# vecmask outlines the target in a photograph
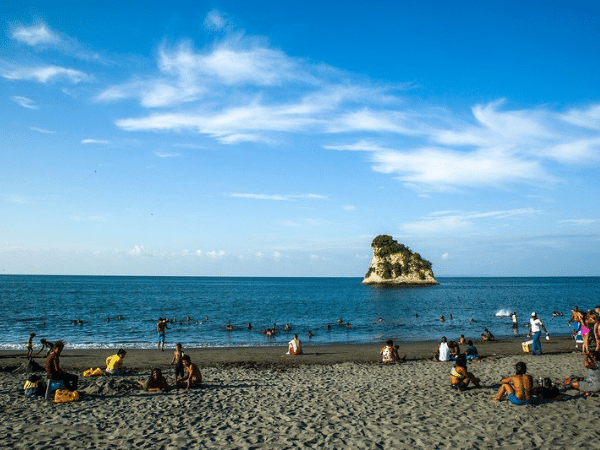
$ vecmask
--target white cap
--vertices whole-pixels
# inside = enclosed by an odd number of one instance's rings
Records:
[[[532,318],[534,316],[536,316],[536,312],[532,312],[531,314]]]

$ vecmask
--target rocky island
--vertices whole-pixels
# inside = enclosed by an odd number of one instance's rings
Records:
[[[417,253],[413,253],[409,248],[398,242],[388,235],[379,235],[373,240],[371,245],[374,255],[372,259],[371,264],[362,282],[364,284],[373,284],[397,286],[416,286],[435,285],[440,284],[435,280],[431,262],[424,259]]]

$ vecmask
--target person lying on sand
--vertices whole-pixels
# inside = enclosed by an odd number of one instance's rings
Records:
[[[516,374],[505,378],[501,380],[502,385],[499,390],[497,396],[492,400],[501,401],[504,395],[508,395],[508,398],[511,403],[517,405],[527,405],[531,404],[531,400],[533,384],[532,376],[526,373],[527,370],[525,362],[518,362],[515,366]]]
[[[155,368],[152,372],[151,376],[144,382],[138,380],[137,382],[144,390],[151,393],[166,392],[170,389],[167,381],[165,377],[163,376],[160,368]]]
[[[480,379],[476,377],[471,373],[467,371],[467,361],[465,355],[460,354],[457,358],[454,366],[451,371],[450,380],[452,387],[461,391],[468,389],[469,383],[472,382],[476,387],[480,388]]]
[[[596,392],[600,391],[600,353],[595,350],[584,354],[584,367],[588,369],[588,377],[585,379],[572,377],[565,380],[565,386],[569,388],[575,389],[585,393],[586,396],[589,396]]]
[[[201,387],[202,380],[202,376],[200,370],[196,365],[192,363],[189,355],[183,355],[182,360],[186,372],[183,378],[177,382],[177,386],[180,388],[184,388],[189,389],[195,387]]]

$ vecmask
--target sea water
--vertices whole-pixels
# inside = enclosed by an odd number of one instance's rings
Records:
[[[316,345],[339,343],[368,343],[386,340],[405,341],[439,340],[442,335],[454,340],[462,334],[476,340],[486,327],[497,337],[527,334],[526,326],[531,312],[536,311],[551,335],[565,335],[571,332],[567,321],[574,304],[586,310],[600,304],[600,277],[510,278],[437,278],[441,285],[422,287],[384,287],[361,285],[362,278],[277,278],[42,276],[2,275],[0,279],[0,349],[22,349],[30,333],[35,332],[36,349],[41,337],[51,341],[62,339],[72,348],[154,348],[157,340],[156,323],[161,316],[171,321],[166,332],[167,348],[180,341],[185,347],[265,346],[284,345],[296,332],[305,343]],[[515,333],[509,313],[516,311],[521,326]],[[275,326],[277,331],[273,337],[268,337],[260,331]],[[553,311],[563,312],[564,316],[553,317]],[[291,331],[284,331],[284,324],[290,324]],[[230,331],[225,328],[228,322],[235,328]],[[446,320],[442,323],[438,320],[443,314]]]

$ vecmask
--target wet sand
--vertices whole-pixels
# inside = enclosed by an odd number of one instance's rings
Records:
[[[135,381],[146,379],[153,367],[160,367],[173,383],[172,350],[129,350],[126,358],[127,374],[117,377],[80,378],[81,401],[69,404],[56,404],[51,401],[24,398],[22,388],[27,375],[10,372],[25,361],[24,352],[0,351],[0,403],[2,444],[10,448],[142,448],[146,449],[193,448],[568,448],[587,445],[600,437],[595,418],[600,402],[598,397],[586,398],[572,390],[566,392],[565,400],[547,403],[534,407],[518,407],[506,402],[492,402],[502,377],[514,373],[514,364],[520,360],[527,362],[529,373],[535,378],[548,376],[557,381],[572,375],[585,375],[582,356],[568,337],[542,341],[545,354],[537,357],[523,353],[520,338],[476,344],[484,361],[469,363],[469,370],[482,379],[482,388],[459,393],[449,388],[449,374],[452,364],[429,360],[438,343],[400,343],[400,354],[407,353],[408,363],[384,365],[379,362],[380,344],[319,346],[305,346],[305,356],[288,356],[285,348],[186,349],[186,353],[202,368],[205,388],[188,391],[174,389],[165,394],[149,394],[140,390]],[[90,367],[104,367],[104,359],[115,352],[107,350],[70,350],[66,347],[61,358],[63,369],[80,374]]]

